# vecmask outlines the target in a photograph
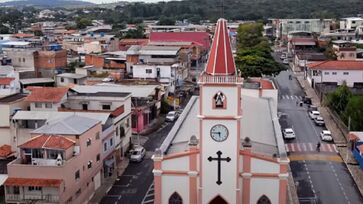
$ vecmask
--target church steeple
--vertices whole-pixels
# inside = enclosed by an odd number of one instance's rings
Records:
[[[209,58],[205,70],[205,72],[210,75],[236,75],[236,69],[235,65],[232,51],[228,32],[227,23],[226,19],[219,19],[217,23],[215,32],[211,49],[209,54]]]

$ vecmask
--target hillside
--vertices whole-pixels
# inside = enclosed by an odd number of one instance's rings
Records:
[[[15,0],[17,1],[12,1],[1,3],[0,2],[0,6],[5,7],[15,7],[15,8],[31,6],[36,7],[47,8],[60,7],[64,7],[77,6],[75,7],[82,6],[86,6],[95,5],[92,3],[79,0]]]

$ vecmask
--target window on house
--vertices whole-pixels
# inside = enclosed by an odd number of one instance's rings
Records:
[[[121,138],[125,136],[125,130],[121,125],[120,127],[120,136]]]
[[[41,191],[42,189],[42,187],[33,186],[29,186],[28,189],[28,191]]]
[[[145,72],[146,70],[146,74],[151,74],[152,73],[152,69],[146,69]]]
[[[91,138],[88,138],[86,144],[88,146],[92,145],[91,144]]]
[[[343,72],[343,75],[349,75],[349,72]]]
[[[137,126],[137,116],[136,115],[133,115],[131,116],[132,122],[131,126],[132,124],[132,128],[136,128]]]
[[[42,108],[42,103],[35,103],[35,107],[38,108]]]
[[[111,138],[110,141],[110,146],[113,146],[113,138]]]
[[[97,141],[99,138],[100,140],[100,132],[97,132],[95,137]]]
[[[96,161],[100,161],[100,154],[97,154],[96,159]]]
[[[118,130],[120,129],[117,128],[115,129],[116,133],[115,133],[117,137],[119,134]]]
[[[88,170],[89,169],[92,168],[92,161],[89,161],[87,165]]]
[[[337,72],[332,72],[332,75],[337,75]]]
[[[23,62],[25,63],[25,58],[23,58]]]
[[[43,158],[44,153],[43,149],[32,149],[32,158]]]
[[[104,145],[104,151],[107,151],[107,142],[105,142]]]
[[[176,192],[174,192],[169,198],[169,202],[167,203],[172,204],[182,204],[183,202],[181,196]]]
[[[102,105],[102,109],[105,110],[110,110],[111,109],[111,105]]]
[[[329,75],[329,72],[324,72],[324,75]]]
[[[82,104],[82,109],[84,110],[88,110],[88,104]]]
[[[57,159],[58,157],[59,154],[63,160],[64,156],[63,158],[63,152],[58,150],[49,150],[48,149],[47,154],[48,159]]]
[[[127,118],[125,124],[126,127],[128,128],[130,125],[130,118]]]
[[[48,108],[52,108],[52,103],[45,103],[45,107]]]
[[[75,194],[75,197],[78,197],[81,193],[81,189],[78,189]]]
[[[265,195],[262,195],[257,202],[257,204],[271,204],[271,202],[269,198]]]
[[[19,63],[21,62],[21,58],[18,59]]]
[[[64,78],[62,76],[60,79],[60,82],[64,83],[62,82],[64,82]]]
[[[13,189],[13,193],[18,195],[19,193],[20,195],[20,190],[19,186],[14,186]]]
[[[80,170],[77,170],[75,173],[75,180],[79,180],[80,178]]]

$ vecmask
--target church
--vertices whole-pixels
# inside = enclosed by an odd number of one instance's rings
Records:
[[[207,64],[198,81],[201,95],[192,97],[160,148],[156,149],[153,159],[154,163],[154,204],[241,204],[285,204],[287,197],[288,170],[289,160],[287,156],[277,117],[277,90],[271,81],[263,79],[243,80],[237,73],[230,42],[227,21],[219,18],[216,28]]]

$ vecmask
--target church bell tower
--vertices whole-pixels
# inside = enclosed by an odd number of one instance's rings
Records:
[[[241,104],[241,88],[242,80],[237,74],[232,52],[227,25],[227,21],[223,19],[219,19],[217,23],[212,45],[207,64],[204,71],[201,75],[198,82],[200,86],[199,114],[200,140],[200,163],[199,202],[204,204],[211,203],[241,203],[241,188],[239,180],[240,164],[239,157],[241,130],[241,119],[242,115]]]

